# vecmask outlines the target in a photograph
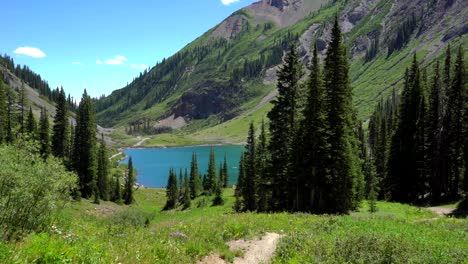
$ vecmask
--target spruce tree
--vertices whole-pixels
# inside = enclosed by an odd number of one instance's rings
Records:
[[[439,62],[436,62],[431,86],[430,97],[430,110],[428,116],[428,161],[431,195],[433,200],[440,200],[442,193],[446,193],[447,187],[446,181],[443,178],[445,173],[442,172],[443,168],[443,165],[441,161],[441,132],[442,124],[441,120],[442,116],[441,112],[442,106],[440,101],[441,97],[442,84],[440,74],[440,69]]]
[[[183,204],[183,209],[187,209],[190,208],[191,204],[190,189],[189,182],[188,178],[187,171],[185,171],[184,184]]]
[[[329,44],[326,55],[324,69],[324,85],[327,92],[326,108],[327,110],[327,123],[330,128],[330,132],[327,139],[329,146],[326,155],[328,159],[325,167],[328,171],[325,186],[324,199],[326,204],[323,208],[328,212],[335,213],[347,213],[352,209],[356,207],[356,180],[361,175],[359,160],[357,156],[357,142],[356,135],[354,131],[355,125],[355,112],[352,103],[352,91],[348,76],[348,63],[345,49],[342,42],[341,32],[338,21],[336,16],[331,35],[332,40]]]
[[[125,184],[124,198],[124,202],[127,206],[128,205],[132,204],[134,201],[133,193],[133,189],[135,184],[135,177],[134,173],[132,157],[130,155],[128,163],[127,176]],[[176,187],[177,189],[177,184]]]
[[[110,187],[109,189],[109,158],[107,152],[107,148],[105,143],[104,136],[105,135],[101,134],[101,139],[100,146],[98,154],[98,162],[97,181],[97,185],[99,190],[100,196],[101,199],[105,201],[109,200]]]
[[[464,94],[465,86],[464,88],[465,71],[463,57],[464,59],[464,51],[461,45],[458,50],[457,56],[454,69],[453,79],[450,84],[447,94],[448,97],[447,102],[446,118],[445,122],[446,136],[446,140],[444,143],[448,146],[449,162],[449,176],[448,181],[449,191],[449,195],[452,200],[458,199],[459,195],[459,187],[463,163],[462,159],[463,159],[462,155],[464,140],[462,135],[463,131],[463,118]]]
[[[256,150],[257,151],[256,155],[256,159],[258,178],[258,211],[266,211],[269,209],[268,204],[270,198],[271,192],[270,187],[269,178],[267,174],[268,164],[268,154],[266,132],[265,123],[263,119],[262,121],[260,131],[260,136],[259,134]]]
[[[164,208],[164,210],[168,210],[173,209],[177,206],[178,200],[178,190],[177,186],[178,186],[177,182],[177,178],[175,173],[173,169],[170,169],[169,174],[168,181],[166,189],[166,195],[167,199],[166,204]]]
[[[290,190],[289,191],[290,182],[286,172],[288,165],[290,150],[296,127],[296,120],[295,118],[297,109],[296,101],[296,97],[299,86],[299,82],[303,74],[302,67],[299,61],[295,45],[291,45],[283,63],[277,73],[277,83],[278,95],[273,102],[273,109],[267,114],[270,121],[270,142],[268,148],[270,152],[271,156],[269,163],[269,175],[272,186],[272,209],[277,210],[281,210],[286,209],[290,202],[288,201]]]
[[[258,192],[257,184],[258,184],[257,176],[256,155],[255,129],[253,123],[251,123],[249,129],[245,154],[245,164],[244,162],[245,170],[244,180],[245,186],[244,198],[246,210],[251,211],[257,210]]]
[[[36,138],[37,128],[37,124],[31,107],[30,106],[29,110],[26,123],[26,132],[30,134],[30,136],[34,139]]]
[[[190,169],[190,194],[192,199],[194,199],[199,196],[202,190],[202,185],[199,174],[198,170],[198,166],[197,157],[195,152],[192,152],[192,157]]]
[[[236,187],[235,188],[235,194],[236,202],[235,200],[234,210],[238,212],[245,210],[244,200],[244,196],[245,190],[244,192],[245,186],[245,165],[244,167],[245,161],[244,154],[242,151],[239,163],[239,173]]]
[[[96,142],[96,130],[95,111],[91,99],[85,90],[78,108],[76,118],[76,122],[73,153],[73,157],[74,169],[77,173],[79,177],[79,181],[80,191],[83,197],[87,198],[91,197],[92,191],[96,183],[97,165],[97,160],[96,153],[97,155]]]
[[[222,182],[219,180],[218,179],[215,183],[215,185],[214,192],[215,196],[213,200],[213,206],[217,206],[222,205],[224,204],[224,200],[222,197]]]
[[[229,183],[228,165],[227,160],[226,153],[224,157],[224,162],[222,166],[223,181],[223,188],[227,188]]]
[[[420,82],[419,66],[415,54],[410,71],[405,74],[405,82],[402,96],[398,123],[398,127],[392,138],[389,162],[389,189],[392,200],[400,202],[413,202],[417,200],[420,193],[420,183],[418,165],[418,158],[417,154],[420,142],[418,142],[418,128],[420,113],[421,101],[423,98]]]
[[[54,118],[53,134],[52,139],[52,152],[54,156],[62,158],[66,156],[65,151],[68,147],[66,144],[68,143],[67,138],[68,131],[69,127],[68,124],[68,109],[65,92],[61,87],[56,103],[56,114]]]
[[[6,87],[4,87],[3,82],[4,81],[0,80],[0,144],[6,141],[6,133],[7,113],[7,105],[6,101],[7,101],[6,91]]]
[[[328,128],[326,108],[326,92],[323,83],[323,78],[318,56],[317,44],[315,44],[312,58],[310,75],[307,82],[308,93],[306,105],[303,112],[304,118],[301,125],[302,134],[298,135],[303,138],[300,139],[300,143],[296,143],[297,147],[304,151],[301,153],[297,153],[300,164],[295,164],[300,170],[297,176],[299,178],[298,185],[301,188],[296,190],[301,194],[297,196],[298,202],[298,209],[302,211],[325,211],[323,199],[326,192],[325,187],[325,180],[327,176],[327,172],[325,168],[325,164],[328,147]]]
[[[41,155],[45,158],[47,158],[50,153],[50,146],[49,127],[49,123],[47,111],[45,107],[41,107],[40,124],[39,133],[40,151]]]
[[[19,120],[18,120],[20,127],[20,133],[24,133],[25,132],[25,128],[26,110],[27,105],[26,98],[26,92],[25,87],[23,82],[22,81],[21,87],[19,91],[18,100],[18,104],[20,109]]]
[[[115,195],[114,200],[117,204],[122,204],[122,189],[120,179],[120,177],[116,177],[116,180],[114,194]]]
[[[5,135],[6,137],[5,139],[7,143],[12,143],[14,140],[13,128],[14,128],[15,119],[14,114],[15,116],[14,109],[14,97],[13,93],[11,89],[10,88],[7,92],[7,100],[6,123],[5,129],[6,131]]]
[[[217,173],[216,168],[215,153],[213,147],[210,151],[210,155],[208,167],[208,171],[206,181],[206,190],[209,195],[214,193],[216,186],[217,179],[216,175]]]

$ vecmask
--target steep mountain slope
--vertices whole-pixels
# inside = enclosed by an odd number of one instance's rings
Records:
[[[106,97],[97,100],[98,120],[101,125],[123,127],[148,121],[153,124],[168,117],[184,119],[185,126],[182,132],[201,139],[209,139],[215,130],[225,131],[234,122],[243,127],[243,121],[253,116],[260,119],[264,116],[253,112],[265,111],[264,103],[272,98],[271,94],[274,89],[276,67],[281,63],[283,52],[290,42],[297,42],[304,65],[308,63],[310,46],[316,41],[322,56],[326,51],[326,44],[329,40],[332,18],[338,13],[351,61],[350,74],[360,118],[367,118],[377,98],[401,86],[401,78],[415,51],[426,67],[439,57],[449,41],[454,45],[467,44],[468,20],[467,7],[463,0],[349,0],[345,1],[289,0],[264,0],[236,12],[220,24],[200,37],[176,54],[143,73],[130,84]],[[238,135],[231,137],[238,141]]]

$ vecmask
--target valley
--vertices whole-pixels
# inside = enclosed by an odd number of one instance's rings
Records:
[[[102,3],[85,0],[81,3],[5,3],[6,39],[0,41],[0,48],[14,53],[0,55],[0,263],[189,263],[206,264],[239,263],[467,263],[468,257],[468,87],[467,83],[468,7],[464,0],[285,0],[155,1]],[[65,82],[70,86],[53,88],[49,83]]]

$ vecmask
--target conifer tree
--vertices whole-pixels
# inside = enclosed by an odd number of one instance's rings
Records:
[[[245,186],[244,199],[246,210],[251,211],[257,210],[258,192],[257,184],[258,182],[257,178],[256,155],[255,129],[253,123],[251,123],[249,129],[245,155],[245,164],[244,162],[245,170],[244,180]]]
[[[133,193],[133,189],[135,184],[135,177],[134,173],[132,157],[130,155],[128,163],[127,176],[125,184],[124,201],[125,204],[128,205],[132,204],[134,201]],[[177,189],[177,184],[176,187]]]
[[[191,204],[190,189],[189,182],[188,178],[187,171],[185,171],[184,184],[183,204],[183,209],[187,209],[190,208]]]
[[[41,107],[40,124],[39,135],[40,147],[40,151],[41,155],[45,158],[47,158],[50,153],[50,148],[49,127],[49,123],[47,111],[45,107]]]
[[[290,45],[290,47],[283,64],[277,73],[278,81],[277,83],[278,95],[273,102],[273,109],[267,114],[270,121],[270,137],[269,149],[271,156],[269,163],[269,174],[273,189],[272,196],[273,209],[278,210],[286,209],[290,202],[288,202],[290,181],[286,174],[286,169],[288,165],[291,144],[296,128],[296,95],[299,88],[299,82],[303,74],[302,67],[299,61],[295,45]]]
[[[239,163],[239,173],[236,187],[235,188],[235,194],[236,202],[235,200],[234,210],[238,212],[243,211],[245,208],[244,202],[245,184],[244,185],[245,179],[245,165],[244,167],[245,161],[244,154],[242,151]]]
[[[26,109],[27,105],[26,104],[26,92],[25,87],[23,81],[21,87],[19,91],[18,104],[20,109],[19,120],[18,120],[20,127],[20,133],[24,133],[25,131],[25,125]]]
[[[356,207],[356,181],[361,174],[359,160],[357,156],[357,141],[354,129],[356,127],[355,116],[355,112],[352,103],[352,91],[348,77],[348,63],[345,49],[342,42],[341,32],[338,21],[338,17],[336,17],[332,32],[331,41],[328,47],[325,60],[324,71],[325,89],[327,93],[326,107],[327,111],[327,121],[328,125],[331,129],[327,139],[329,146],[327,153],[328,158],[326,165],[329,175],[325,184],[326,193],[324,195],[326,200],[324,209],[329,212],[338,213],[347,213],[352,209]]]
[[[210,154],[209,162],[208,167],[208,171],[206,181],[206,190],[208,194],[210,194],[214,193],[216,186],[217,179],[216,174],[217,174],[216,167],[215,154],[214,149],[211,149]]]
[[[67,139],[68,129],[69,129],[68,122],[68,109],[65,92],[62,87],[59,93],[56,104],[56,114],[54,118],[54,122],[52,140],[52,152],[54,156],[62,158],[65,157],[65,151],[68,147],[66,144],[68,143]]]
[[[214,192],[215,196],[213,200],[213,206],[223,205],[224,204],[224,200],[222,197],[222,182],[219,178],[215,183]]]
[[[377,193],[378,191],[376,174],[374,164],[372,157],[367,157],[365,164],[366,164],[367,173],[367,183],[369,187],[367,197],[369,205],[369,211],[370,213],[374,213],[377,211],[377,207],[376,203],[377,199]]]
[[[194,199],[199,196],[202,190],[202,185],[199,174],[198,170],[198,166],[197,157],[195,152],[192,152],[192,157],[190,169],[190,195],[192,199]]]
[[[97,167],[96,131],[95,111],[91,100],[85,89],[77,111],[75,132],[73,153],[73,157],[74,169],[78,174],[80,182],[80,191],[83,197],[86,198],[90,198],[96,182]]]
[[[227,160],[226,153],[224,157],[224,162],[222,166],[223,181],[223,188],[227,188],[229,183],[228,165]]]
[[[0,144],[4,142],[6,138],[6,133],[7,113],[7,106],[6,102],[7,100],[6,91],[6,87],[4,87],[3,82],[4,81],[0,80]]]
[[[122,204],[122,189],[120,179],[120,177],[116,177],[116,180],[114,194],[115,195],[114,200],[117,204]]]
[[[267,173],[268,159],[268,154],[266,132],[265,123],[263,119],[262,121],[260,130],[260,134],[258,138],[258,143],[256,149],[257,153],[256,154],[256,159],[258,178],[258,211],[268,211],[268,203],[270,198],[271,192]]]
[[[178,190],[177,186],[178,186],[177,182],[177,178],[175,173],[173,169],[170,169],[169,174],[168,181],[166,189],[166,195],[167,199],[166,204],[164,208],[166,210],[174,209],[177,205],[178,201]]]
[[[406,73],[399,118],[398,123],[398,127],[393,136],[391,146],[389,161],[389,179],[391,199],[395,201],[404,202],[415,202],[420,194],[420,183],[418,168],[418,158],[417,154],[419,141],[417,136],[419,120],[421,109],[421,101],[423,98],[420,80],[419,66],[415,54],[410,71]]]
[[[109,199],[109,191],[110,193],[109,186],[109,158],[107,152],[107,150],[103,134],[101,134],[101,139],[98,157],[97,185],[99,190],[101,200],[108,201]]]
[[[33,139],[37,138],[36,137],[37,129],[37,124],[31,107],[30,106],[29,110],[26,123],[26,132],[30,134]]]
[[[464,59],[464,51],[461,45],[458,50],[456,61],[455,63],[453,79],[450,84],[447,94],[448,97],[447,102],[446,118],[445,122],[446,136],[444,144],[448,147],[449,161],[449,175],[448,182],[450,198],[454,200],[458,198],[459,194],[459,182],[461,177],[463,157],[462,158],[463,145],[464,141],[462,136],[463,130],[463,107],[465,102],[463,102],[464,96],[463,94],[465,89],[464,79],[466,78],[463,57]]]
[[[300,143],[296,143],[297,147],[304,152],[296,154],[300,163],[295,165],[301,169],[297,176],[299,178],[298,185],[301,188],[297,190],[301,196],[297,199],[302,202],[298,204],[298,209],[302,211],[323,211],[326,209],[320,207],[324,204],[322,200],[326,191],[324,185],[327,171],[325,169],[325,158],[327,154],[328,125],[327,121],[326,104],[326,92],[323,85],[323,78],[318,56],[317,46],[315,43],[314,48],[310,75],[307,82],[308,93],[306,106],[303,113],[304,118],[301,124],[302,134],[298,134],[301,138]]]
[[[14,113],[14,96],[10,88],[7,93],[7,97],[6,126],[6,137],[5,139],[7,143],[11,143],[14,141],[14,137],[13,130],[15,120]]]
[[[434,73],[431,85],[430,98],[430,110],[428,116],[428,162],[431,193],[432,199],[437,200],[441,198],[442,193],[445,193],[447,189],[447,185],[443,178],[445,173],[442,172],[443,166],[441,159],[441,130],[442,126],[441,121],[442,116],[441,111],[442,106],[440,101],[441,97],[442,84],[440,76],[440,69],[439,62],[436,62]]]

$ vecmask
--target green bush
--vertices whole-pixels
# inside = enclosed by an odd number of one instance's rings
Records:
[[[9,240],[17,238],[32,231],[40,231],[49,226],[53,220],[52,216],[56,210],[64,206],[70,199],[70,190],[75,187],[77,180],[76,175],[68,172],[59,160],[51,157],[46,160],[39,156],[32,145],[26,142],[21,142],[22,146],[0,146],[0,238]]]
[[[111,221],[112,225],[128,226],[139,227],[144,227],[148,226],[150,221],[152,217],[149,215],[137,210],[133,209],[128,209],[126,210],[125,210],[115,214],[111,217]]]

